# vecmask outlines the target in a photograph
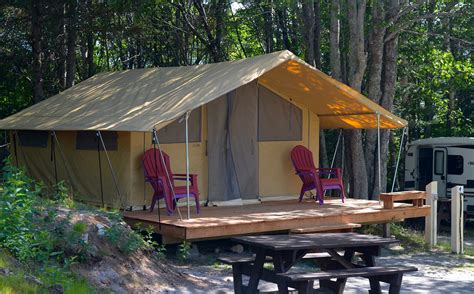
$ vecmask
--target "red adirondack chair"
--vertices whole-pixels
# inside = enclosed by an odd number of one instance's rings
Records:
[[[165,167],[162,165],[163,161],[160,154],[160,151],[155,149],[150,149],[145,152],[142,161],[145,174],[145,180],[150,183],[153,188],[154,192],[150,210],[152,212],[157,201],[160,199],[164,198],[168,214],[171,214],[175,208],[176,203],[179,199],[187,197],[186,189],[186,185],[182,186],[176,186],[174,181],[187,181],[186,174],[173,174],[171,169],[169,156],[164,152],[161,153],[165,163]],[[190,174],[189,177],[190,184],[189,189],[189,195],[195,199],[197,213],[200,213],[199,197],[199,193],[196,174]],[[173,189],[175,197],[173,199]]]
[[[346,197],[342,178],[341,168],[315,168],[312,152],[302,145],[298,145],[291,150],[291,159],[297,175],[300,177],[303,183],[300,194],[299,201],[302,201],[305,192],[315,189],[317,198],[320,204],[324,204],[324,195],[326,190],[337,189],[341,191],[341,198],[343,203]]]

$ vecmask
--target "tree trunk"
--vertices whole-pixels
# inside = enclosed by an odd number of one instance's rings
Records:
[[[31,24],[32,40],[31,38],[33,61],[32,77],[33,85],[33,102],[37,103],[44,99],[43,82],[43,60],[44,54],[42,48],[42,32],[41,28],[42,24],[41,20],[42,16],[42,10],[41,8],[42,4],[40,0],[32,1]]]
[[[348,82],[351,87],[359,92],[361,91],[362,81],[365,72],[366,64],[366,56],[364,48],[364,20],[366,4],[366,0],[347,0],[348,12],[349,44],[348,61],[349,65]],[[361,130],[350,130],[349,142],[352,161],[351,166],[351,175],[352,181],[351,193],[353,197],[366,199],[368,196],[367,172],[363,147],[363,138]]]
[[[270,53],[273,52],[273,18],[272,14],[273,8],[273,0],[264,0],[265,3],[263,7],[264,19],[264,29],[265,49],[266,53]]]
[[[367,84],[368,97],[376,103],[380,105],[381,93],[382,95],[381,86],[382,69],[385,31],[384,20],[384,5],[382,1],[374,1],[372,9],[372,30],[370,39],[369,54],[369,74]],[[368,186],[369,198],[373,200],[374,196],[378,196],[378,150],[377,141],[378,135],[376,129],[371,129],[366,131],[366,147],[365,152],[367,167]]]
[[[76,52],[77,30],[77,4],[76,0],[67,0],[68,14],[67,37],[67,46],[66,69],[66,88],[69,88],[74,85],[75,76],[76,70]]]
[[[66,86],[66,75],[67,77],[66,68],[66,57],[67,53],[66,40],[67,31],[66,30],[66,6],[64,1],[58,1],[57,5],[57,11],[59,20],[58,33],[58,38],[57,36],[58,44],[58,70],[57,72],[60,90],[64,90]]]
[[[322,65],[321,64],[321,17],[320,0],[314,0],[314,13],[315,17],[314,26],[314,56],[315,64],[316,68],[321,69]]]
[[[383,92],[381,105],[387,110],[392,111],[396,87],[397,73],[398,43],[398,34],[395,34],[394,37],[385,42],[383,68],[383,83],[382,90]],[[381,191],[378,191],[378,186],[374,186],[374,195],[377,195],[381,192],[386,192],[387,176],[387,169],[388,149],[390,134],[390,130],[381,130],[381,186]],[[386,0],[386,19],[393,19],[398,14],[400,9],[398,0]]]
[[[331,0],[330,19],[330,59],[331,73],[332,77],[337,80],[342,81],[340,53],[340,22],[339,18],[340,10],[340,4],[339,0]]]
[[[340,23],[339,19],[340,9],[340,4],[339,0],[331,0],[330,17],[330,59],[331,73],[332,77],[337,80],[342,81],[341,71],[340,50]],[[329,163],[327,151],[327,147],[325,137],[325,132],[322,128],[320,131],[320,163],[322,167],[327,167]],[[341,162],[345,161],[344,160],[341,153]],[[345,146],[341,146],[342,151]]]
[[[305,61],[311,65],[315,66],[314,59],[314,38],[315,40],[314,31],[315,19],[314,4],[312,0],[302,0],[302,15],[303,21],[304,27],[303,25],[304,32],[303,32],[305,47]]]

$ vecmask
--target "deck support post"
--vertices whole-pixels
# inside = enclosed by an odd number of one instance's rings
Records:
[[[463,212],[464,208],[463,193],[463,186],[456,186],[451,189],[451,252],[458,254],[463,254],[463,243],[464,227]]]
[[[430,206],[430,214],[425,217],[425,241],[431,246],[429,247],[436,246],[437,242],[437,230],[438,232],[437,223],[438,225],[437,218],[437,204],[438,200],[437,185],[437,181],[433,181],[426,186],[426,204]]]

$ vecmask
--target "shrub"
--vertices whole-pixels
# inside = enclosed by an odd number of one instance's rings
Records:
[[[7,159],[3,168],[3,189],[0,193],[0,243],[17,257],[19,260],[24,261],[33,257],[38,251],[34,249],[39,245],[39,237],[33,228],[32,221],[34,217],[33,209],[33,205],[38,193],[35,189],[34,182],[26,176],[24,172],[11,165],[9,159]],[[43,232],[41,237],[45,237]]]

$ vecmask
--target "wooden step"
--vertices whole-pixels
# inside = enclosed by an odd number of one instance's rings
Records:
[[[426,192],[422,191],[399,191],[401,192],[381,193],[380,196],[380,200],[383,201],[384,205],[383,204],[384,209],[393,209],[394,207],[394,202],[399,201],[413,200],[412,201],[414,206],[418,207],[422,207],[425,199],[426,199]]]
[[[333,232],[351,232],[356,228],[360,228],[362,224],[352,223],[346,223],[342,224],[322,225],[318,226],[292,229],[288,232],[291,234],[303,234],[312,233]]]

